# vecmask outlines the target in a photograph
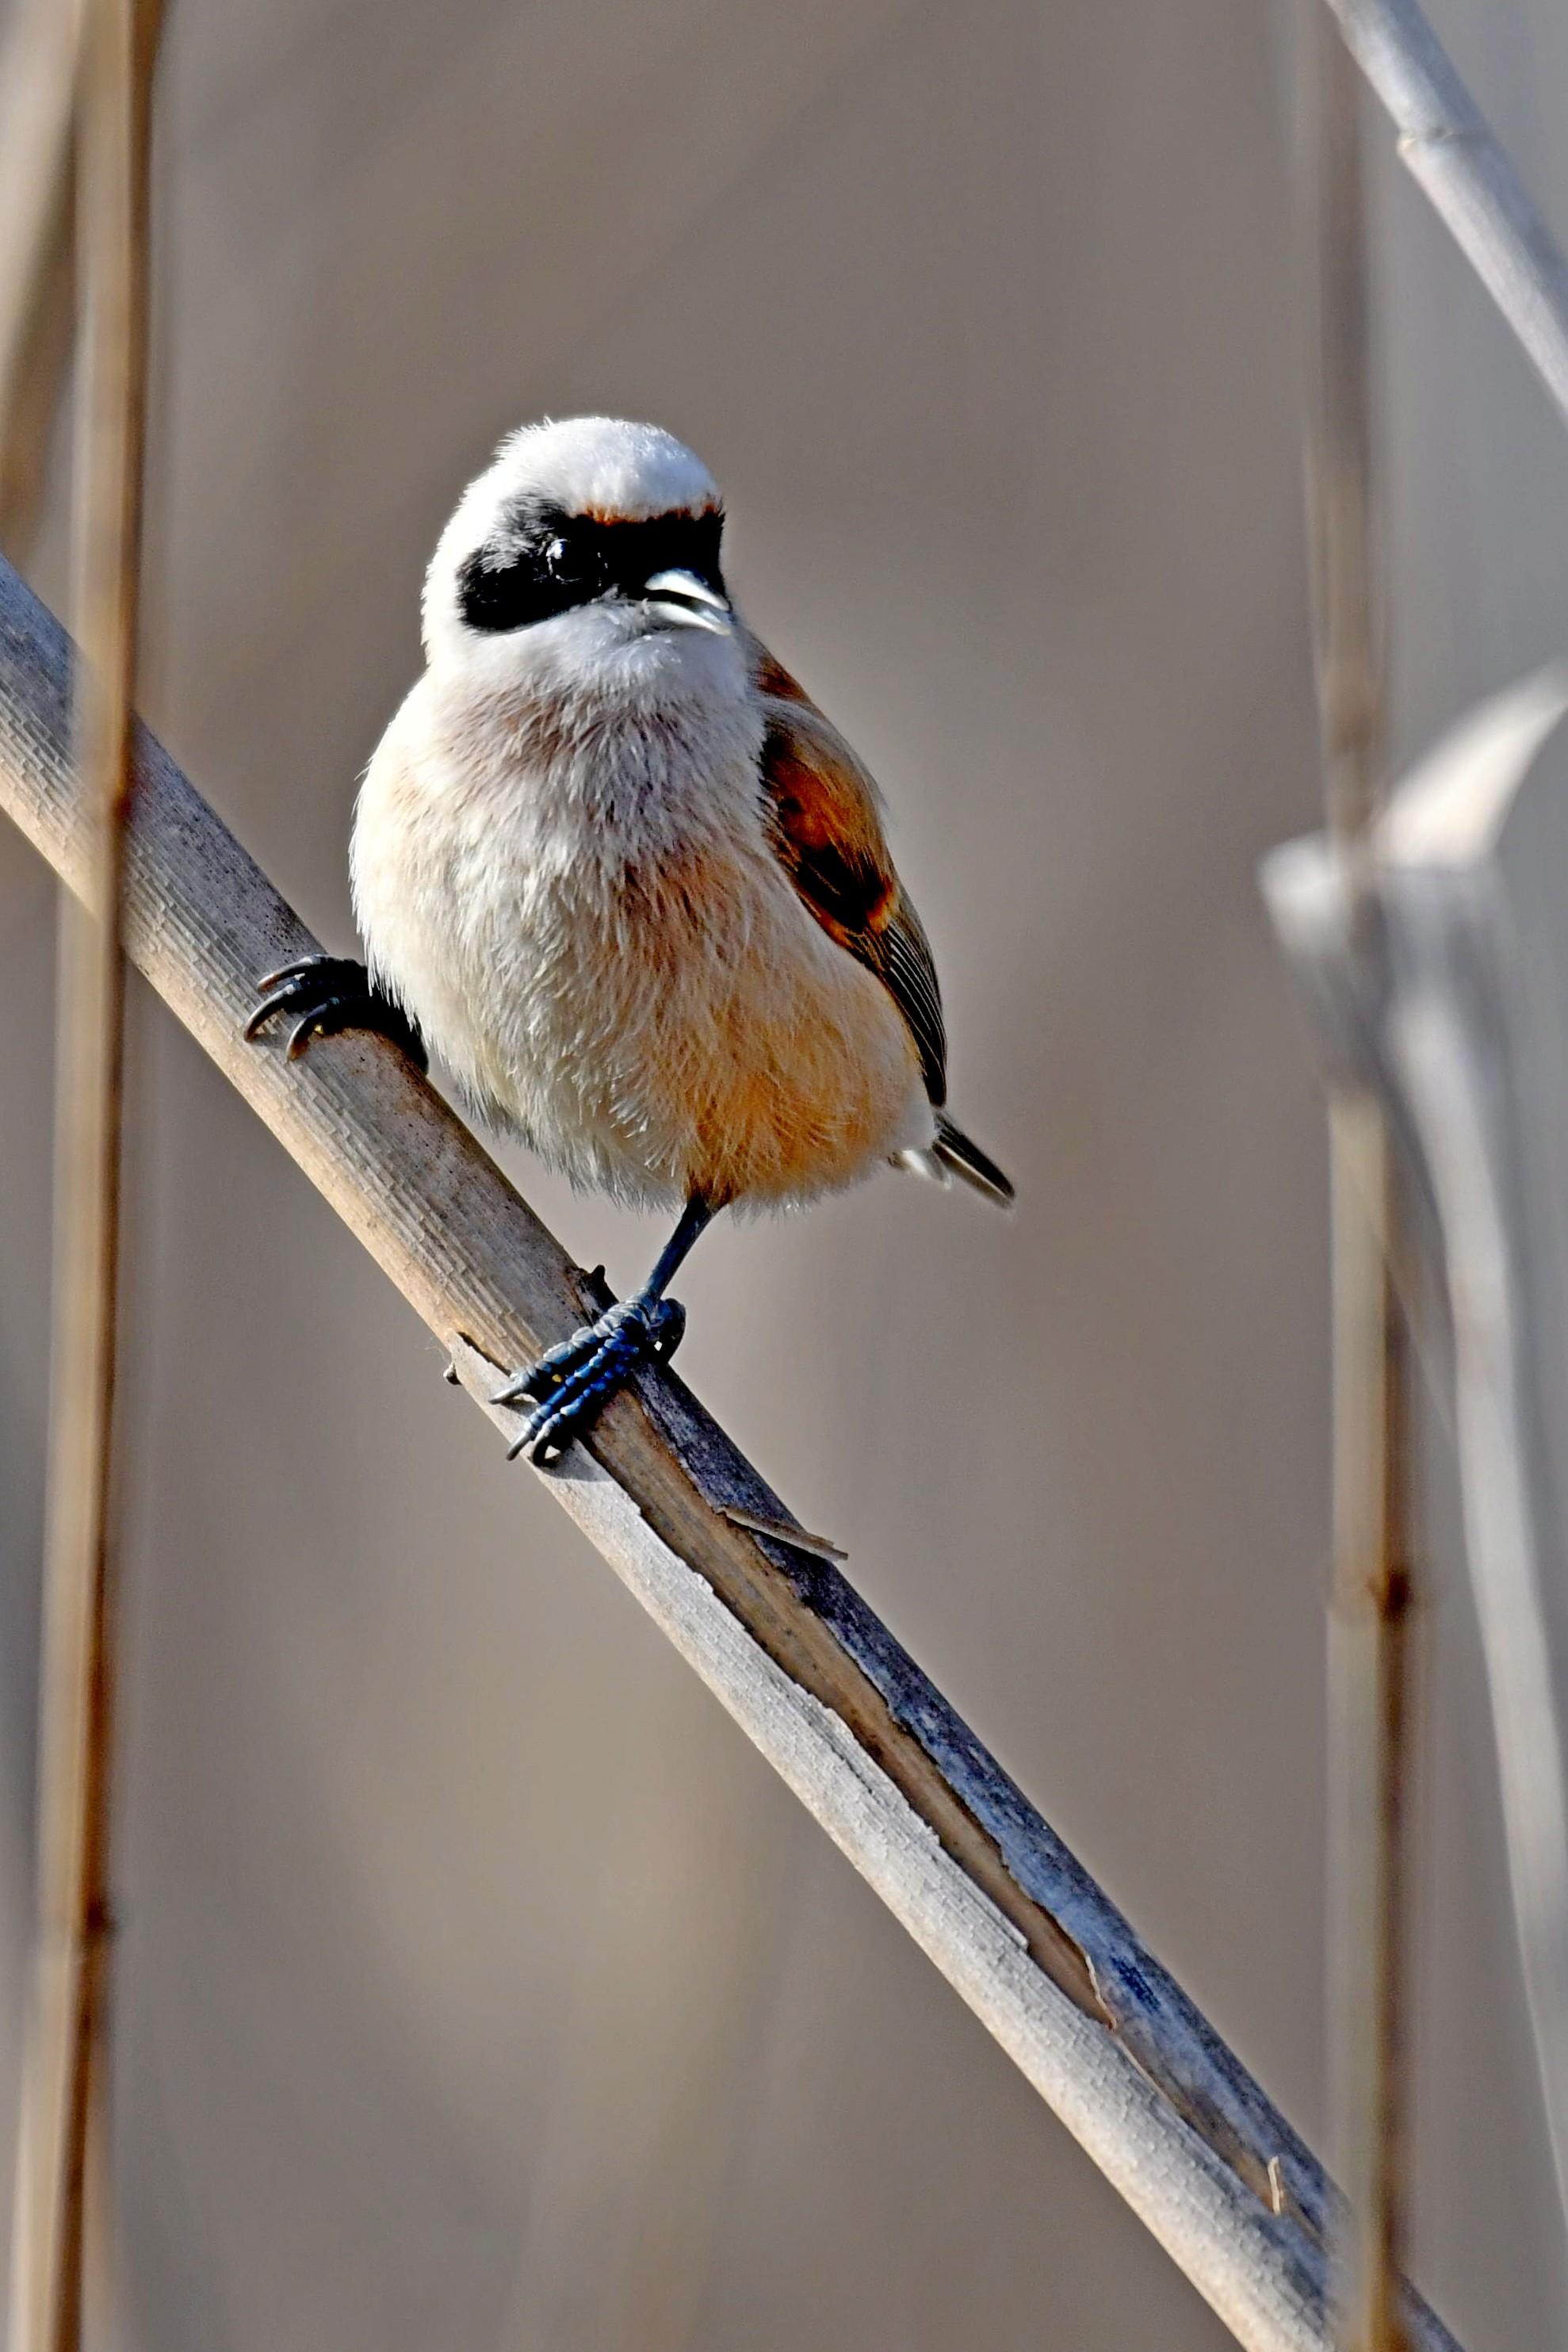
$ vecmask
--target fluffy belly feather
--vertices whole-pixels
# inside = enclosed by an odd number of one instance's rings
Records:
[[[374,968],[404,1002],[483,1117],[510,1129],[572,1178],[635,1202],[655,1203],[699,1192],[714,1203],[787,1204],[854,1182],[900,1150],[929,1142],[933,1127],[910,1032],[882,984],[820,930],[762,838],[663,845],[635,858],[558,841],[529,825],[510,841],[493,804],[465,824],[447,803],[439,827],[421,820],[417,777],[378,778],[374,765],[355,823],[355,899]]]
[[[509,1108],[540,1150],[582,1177],[635,1197],[700,1192],[711,1202],[784,1202],[851,1182],[901,1146],[919,1078],[905,1024],[878,982],[842,952],[763,874],[727,871],[696,856],[645,876],[608,877],[603,897],[561,881],[534,892],[533,965],[505,1057]]]

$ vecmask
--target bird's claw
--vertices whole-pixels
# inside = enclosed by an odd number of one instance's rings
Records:
[[[685,1309],[671,1300],[635,1298],[611,1306],[598,1319],[548,1351],[535,1365],[520,1373],[490,1401],[499,1405],[533,1404],[534,1410],[507,1453],[510,1460],[525,1451],[536,1465],[557,1460],[573,1440],[589,1427],[611,1395],[626,1385],[638,1368],[652,1361],[668,1361],[680,1342],[686,1325]]]
[[[427,1068],[427,1055],[416,1027],[401,1008],[372,985],[364,965],[351,960],[317,954],[287,965],[258,982],[260,999],[244,1027],[244,1037],[253,1041],[274,1016],[292,1019],[286,1049],[287,1059],[299,1059],[314,1037],[333,1035],[350,1028],[380,1033],[405,1052],[422,1072]]]

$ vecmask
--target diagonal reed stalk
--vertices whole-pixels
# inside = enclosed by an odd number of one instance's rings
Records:
[[[1398,155],[1448,227],[1560,408],[1568,418],[1568,262],[1524,184],[1445,52],[1416,0],[1325,0],[1340,25],[1345,43],[1399,133]]]
[[[1324,2253],[1335,2198],[1321,2167],[1216,2032],[831,1559],[796,1547],[788,1510],[671,1372],[658,1371],[612,1402],[588,1440],[543,1482],[1250,2352],[1323,2352],[1329,2342]],[[459,1381],[480,1403],[495,1392],[498,1368],[530,1360],[580,1322],[594,1291],[467,1130],[395,1046],[368,1035],[325,1040],[300,1063],[243,1040],[258,977],[316,944],[164,752],[141,734],[128,845],[124,927],[127,952],[447,1349]],[[64,634],[0,562],[0,804],[68,877],[80,871],[76,781],[64,750]],[[1454,2352],[1453,2337],[1406,2288],[1414,2352]],[[517,1416],[492,1409],[511,1435]]]

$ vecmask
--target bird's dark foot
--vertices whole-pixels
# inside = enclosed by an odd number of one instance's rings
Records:
[[[559,1458],[572,1441],[589,1427],[609,1398],[644,1364],[669,1360],[684,1334],[686,1312],[676,1301],[636,1297],[608,1307],[597,1320],[549,1351],[534,1367],[520,1374],[491,1400],[498,1404],[533,1403],[534,1411],[509,1451],[509,1460],[526,1451],[533,1463],[542,1466]]]
[[[288,1059],[299,1058],[314,1037],[332,1035],[350,1029],[375,1031],[400,1047],[423,1073],[428,1067],[428,1056],[419,1033],[402,1008],[373,986],[364,965],[352,960],[319,955],[303,959],[267,976],[258,984],[261,998],[245,1027],[245,1037],[253,1040],[274,1015],[292,1022],[286,1048]]]

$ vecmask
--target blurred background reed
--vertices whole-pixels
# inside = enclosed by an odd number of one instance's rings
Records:
[[[682,1370],[807,1522],[847,1545],[856,1578],[1273,2092],[1321,2139],[1322,1605],[1327,1561],[1327,1290],[1321,1101],[1255,891],[1267,845],[1319,820],[1300,486],[1297,326],[1279,22],[1258,0],[231,0],[172,10],[160,99],[144,708],[165,740],[303,914],[334,947],[351,936],[343,854],[356,774],[417,663],[416,600],[431,544],[462,483],[512,423],[586,407],[657,417],[700,449],[726,486],[736,591],[880,777],[945,979],[957,1096],[1020,1182],[1011,1225],[892,1177],[805,1220],[717,1233],[681,1285],[693,1315]],[[124,2345],[159,2352],[1119,2352],[1228,2339],[974,2023],[521,1469],[439,1381],[440,1364],[356,1245],[158,1008],[134,989],[116,2118]],[[1507,1910],[1485,1702],[1441,1444],[1430,1447],[1432,1709],[1418,1990],[1416,2274],[1476,2348],[1560,2341],[1567,2323],[1552,2192]],[[1389,161],[1376,195],[1391,492],[1396,757],[1560,647],[1568,607],[1568,453],[1542,393],[1459,258]],[[16,2077],[29,1888],[47,1257],[54,885],[0,829],[0,2056]],[[1549,0],[1443,0],[1432,15],[1560,227],[1568,225],[1568,22]],[[627,1276],[648,1237],[512,1155],[508,1164],[576,1254]],[[57,463],[30,572],[58,607],[65,599],[65,478]]]

